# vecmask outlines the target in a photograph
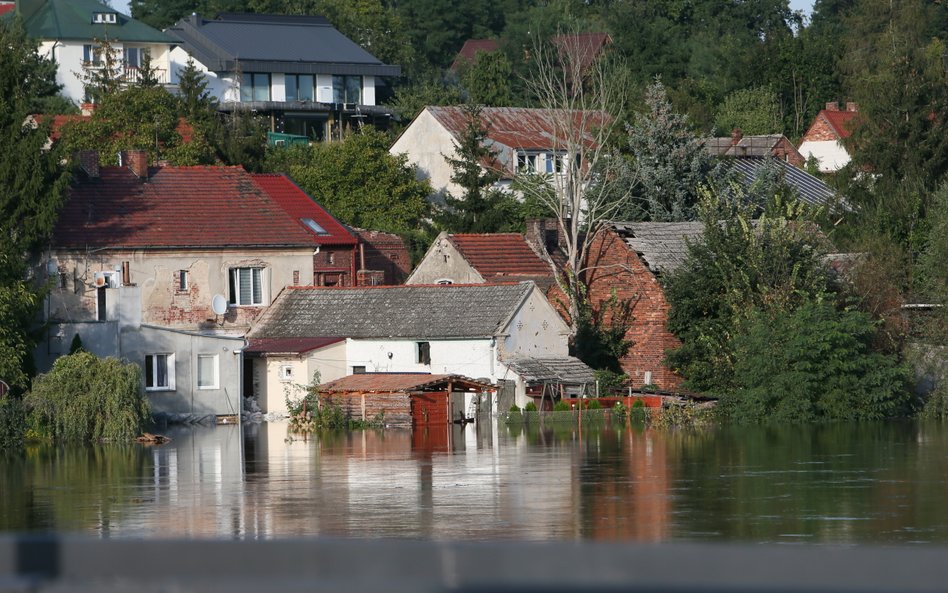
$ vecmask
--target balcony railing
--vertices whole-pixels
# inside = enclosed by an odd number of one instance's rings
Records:
[[[121,76],[123,82],[130,84],[140,83],[142,71],[139,67],[126,65],[119,65],[117,74]],[[164,85],[170,84],[169,70],[161,68],[151,68],[158,83]],[[101,70],[104,66],[103,62],[82,61],[82,65],[83,69],[90,70]]]

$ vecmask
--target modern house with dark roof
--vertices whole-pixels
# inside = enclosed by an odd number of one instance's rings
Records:
[[[256,323],[248,336],[251,350],[267,356],[277,348],[265,346],[273,340],[315,340],[330,337],[345,337],[347,374],[407,372],[462,375],[495,385],[506,380],[514,384],[517,404],[523,407],[527,402],[526,382],[510,367],[510,362],[525,359],[540,359],[553,368],[561,366],[574,372],[578,361],[568,356],[568,328],[534,283],[427,285],[349,288],[288,287]],[[584,388],[570,385],[570,392]]]
[[[70,189],[42,268],[52,284],[45,309],[48,333],[37,357],[40,367],[46,367],[67,350],[77,333],[87,349],[99,355],[121,356],[143,364],[146,388],[156,412],[196,415],[239,415],[241,390],[251,389],[253,376],[242,374],[243,337],[252,323],[286,285],[311,285],[320,278],[317,254],[341,247],[353,261],[358,240],[284,176],[253,176],[240,167],[148,167],[146,151],[131,151],[121,156],[125,166],[99,168],[95,153],[81,154],[83,173]],[[352,279],[353,269],[338,272]]]
[[[826,108],[820,111],[807,131],[802,138],[799,151],[805,159],[815,158],[819,164],[819,168],[821,172],[829,173],[837,171],[849,163],[851,157],[844,144],[844,140],[850,136],[859,112],[857,104],[852,102],[846,103],[845,110],[841,110],[837,102],[826,103]]]
[[[434,241],[423,258],[406,281],[406,284],[462,284],[533,281],[544,291],[554,283],[552,267],[533,250],[525,235],[518,233],[468,234],[450,234],[443,231]]]
[[[493,153],[492,160],[481,165],[495,169],[501,175],[496,188],[508,188],[517,173],[533,173],[557,175],[566,171],[567,163],[579,156],[567,154],[566,145],[575,140],[590,148],[595,145],[594,129],[601,127],[607,116],[601,112],[511,107],[484,107],[480,113],[480,122],[487,131],[486,145]],[[417,166],[418,174],[428,179],[436,195],[448,192],[455,196],[461,196],[461,188],[451,181],[453,171],[445,156],[455,156],[455,147],[460,144],[470,120],[469,112],[464,106],[427,106],[399,136],[390,149],[391,154],[405,154],[410,164]]]
[[[269,115],[271,131],[302,136],[315,140],[325,140],[338,137],[346,130],[367,123],[384,126],[392,116],[392,111],[377,104],[377,90],[383,86],[383,78],[400,76],[400,67],[383,63],[337,30],[324,17],[291,15],[224,14],[214,19],[205,19],[195,14],[181,20],[166,31],[178,44],[171,57],[175,80],[190,56],[206,74],[209,91],[223,111],[244,110]]]
[[[77,104],[86,102],[86,90],[80,77],[84,71],[104,68],[105,61],[100,43],[108,38],[113,50],[117,77],[128,83],[137,82],[144,55],[149,53],[154,73],[160,83],[170,84],[171,52],[175,39],[96,0],[16,0],[15,9],[0,17],[7,18],[17,15],[22,18],[28,35],[39,42],[39,54],[54,59],[57,65],[56,82],[63,85],[62,94]]]

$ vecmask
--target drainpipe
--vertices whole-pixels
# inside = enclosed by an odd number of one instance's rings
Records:
[[[351,286],[359,286],[359,285],[356,273],[356,252],[357,246],[353,246],[352,255],[350,264],[351,272],[352,277]]]

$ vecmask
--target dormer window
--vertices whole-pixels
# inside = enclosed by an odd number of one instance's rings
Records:
[[[311,218],[301,218],[300,220],[309,230],[318,235],[327,235],[329,234],[324,228]]]
[[[93,15],[93,23],[98,24],[113,24],[117,23],[117,13],[113,12],[94,12]]]

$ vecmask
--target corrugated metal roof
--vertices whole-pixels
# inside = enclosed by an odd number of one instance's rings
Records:
[[[95,0],[47,0],[34,3],[39,7],[31,14],[23,14],[25,27],[30,37],[37,39],[66,40],[80,40],[109,39],[113,41],[174,44],[175,40],[166,34],[143,23],[120,13],[108,6]],[[116,13],[116,24],[93,23],[93,13]]]
[[[742,136],[735,145],[733,137],[714,137],[705,139],[705,149],[714,156],[745,157],[762,157],[773,156],[773,149],[784,136],[777,134],[774,135]]]
[[[458,375],[450,374],[443,374],[435,375],[419,373],[365,373],[350,375],[318,386],[321,392],[405,392],[447,387],[448,383],[454,383],[453,390],[459,391],[489,389],[491,385]]]
[[[655,273],[667,274],[673,272],[684,262],[688,252],[687,242],[699,240],[703,234],[704,226],[702,222],[613,222],[609,224],[631,249],[641,256],[651,271]]]
[[[822,181],[806,172],[780,159],[768,157],[742,157],[730,159],[727,162],[733,171],[739,173],[739,181],[746,188],[753,184],[762,168],[769,165],[777,164],[779,168],[783,182],[796,191],[798,199],[808,204],[818,206],[833,205],[837,198],[836,194]]]
[[[515,284],[496,284],[433,286],[428,285],[343,288],[292,287],[284,290],[263,315],[250,334],[253,338],[342,336],[356,338],[479,338],[496,336],[514,313],[536,287],[531,281]]]
[[[244,354],[272,354],[289,353],[300,354],[310,352],[345,340],[345,338],[335,337],[316,337],[312,338],[260,338],[251,340],[248,346],[243,349]]]
[[[183,19],[168,29],[170,35],[181,41],[184,48],[213,71],[234,71],[239,64],[242,71],[283,72],[394,76],[400,73],[400,67],[386,65],[337,30],[322,17],[283,15],[270,15],[222,14],[215,20],[207,20],[194,16]]]
[[[585,145],[593,147],[596,143],[594,130],[602,126],[608,117],[603,112],[558,110],[514,107],[484,107],[480,114],[481,121],[487,129],[489,141],[511,149],[536,150],[564,149],[567,136],[565,130],[569,128],[571,134],[579,130]],[[468,108],[457,106],[429,106],[425,108],[457,141],[463,136],[469,120]]]
[[[307,231],[269,196],[242,167],[195,166],[191,167],[151,167],[148,180],[140,179],[125,167],[101,167],[100,178],[78,183],[69,189],[68,196],[53,233],[53,246],[60,248],[194,248],[236,246],[311,247],[317,242],[314,235]]]
[[[593,369],[575,357],[549,358],[517,358],[503,359],[503,362],[528,383],[559,383],[567,385],[576,385],[591,384],[595,382],[595,377]]]

